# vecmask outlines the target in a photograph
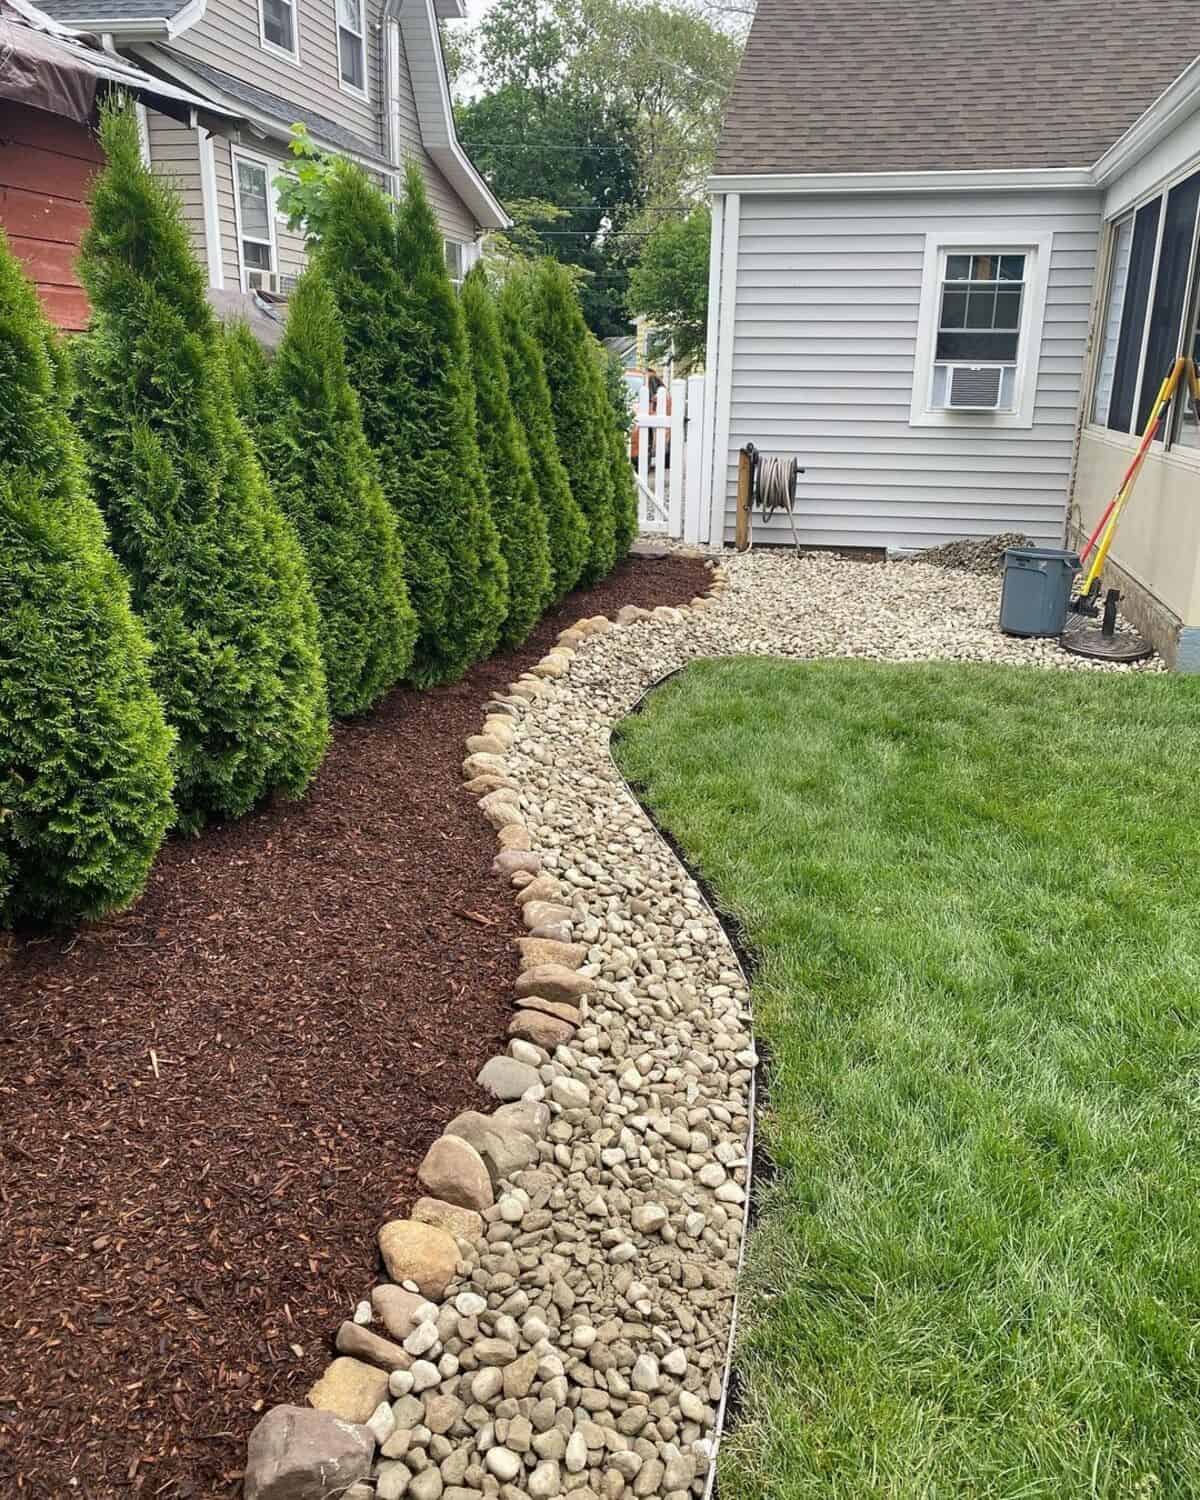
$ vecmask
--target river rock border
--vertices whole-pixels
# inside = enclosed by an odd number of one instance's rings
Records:
[[[641,661],[599,701],[591,686],[573,693],[568,682],[583,644],[614,631],[663,631],[719,604],[729,580],[712,562],[711,589],[685,607],[626,608],[576,622],[544,658],[486,706],[481,730],[465,742],[464,784],[497,834],[494,874],[511,882],[524,924],[508,1050],[485,1064],[478,1081],[498,1102],[492,1114],[466,1111],[450,1122],[418,1170],[428,1196],[378,1232],[387,1276],[336,1332],[337,1355],[300,1406],[276,1406],[257,1424],[247,1448],[247,1500],[402,1500],[556,1500],[687,1499],[708,1490],[723,1400],[746,1211],[754,1063],[745,978],[713,912],[631,795],[608,752],[608,729],[641,698],[648,680]]]
[[[993,661],[1060,670],[1129,671],[1064,655],[1053,642],[1004,637],[996,627],[1000,580],[918,564],[873,565],[821,555],[799,559],[751,552],[713,571],[709,593],[686,606],[580,620],[536,666],[486,705],[480,732],[467,740],[464,781],[498,838],[494,872],[511,883],[524,925],[508,1052],[488,1060],[479,1081],[497,1100],[492,1113],[464,1112],[449,1123],[419,1169],[428,1195],[378,1233],[387,1276],[336,1333],[337,1356],[300,1406],[274,1407],[250,1437],[245,1488],[249,1500],[477,1500],[480,1495],[510,1500],[690,1500],[709,1486],[723,1397],[746,1207],[754,1062],[746,981],[719,921],[626,787],[609,753],[609,733],[657,680],[698,657],[731,655]]]

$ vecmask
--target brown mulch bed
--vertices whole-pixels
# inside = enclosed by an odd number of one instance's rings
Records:
[[[600,586],[571,596],[520,650],[477,666],[460,684],[423,694],[398,689],[368,719],[340,727],[315,787],[301,804],[281,804],[164,849],[145,896],[132,912],[63,940],[11,941],[0,963],[0,1495],[207,1497],[237,1494],[245,1442],[257,1410],[302,1396],[329,1357],[332,1332],[376,1279],[375,1229],[417,1196],[416,1167],[443,1124],[458,1110],[483,1103],[473,1080],[484,1059],[505,1043],[518,929],[511,894],[489,874],[495,838],[460,786],[464,738],[479,728],[483,700],[543,654],[560,629],[581,616],[686,600],[708,585],[702,561],[676,556],[628,561]]]

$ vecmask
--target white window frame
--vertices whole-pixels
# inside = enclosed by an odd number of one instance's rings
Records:
[[[271,255],[271,269],[269,274],[279,276],[279,259],[276,227],[277,201],[273,175],[282,165],[270,158],[253,153],[236,146],[230,146],[233,177],[233,190],[240,285],[243,292],[248,290],[248,275],[249,269],[244,262],[242,218],[238,177],[238,163],[242,161],[262,167],[265,173],[268,209],[269,240]]]
[[[470,242],[458,240],[451,236],[443,236],[443,256],[451,285],[456,289],[460,289],[472,262],[469,255],[470,247]],[[451,272],[447,251],[451,245],[457,246],[459,250],[459,265],[460,273],[456,278]]]
[[[260,46],[264,51],[283,59],[294,65],[299,65],[301,61],[299,25],[299,0],[283,0],[292,9],[293,50],[289,50],[268,39],[265,30],[265,9],[264,0],[258,0],[258,13]]]
[[[1033,428],[1038,383],[1049,270],[1054,235],[1048,232],[1029,237],[979,239],[978,223],[947,227],[926,235],[909,425],[916,427],[984,428],[988,429]],[[1019,329],[1013,408],[995,412],[963,412],[933,406],[932,396],[937,334],[947,256],[955,254],[1023,254],[1026,259],[1021,324]]]
[[[335,47],[339,86],[341,91],[357,99],[369,102],[369,55],[367,41],[366,0],[358,0],[361,31],[356,33],[350,28],[343,25],[336,0],[334,9]],[[341,34],[343,29],[353,36],[357,36],[361,50],[363,85],[361,89],[348,82],[342,75],[341,46]]]

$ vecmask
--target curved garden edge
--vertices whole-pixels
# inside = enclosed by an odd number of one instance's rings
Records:
[[[720,1448],[730,1410],[732,1369],[738,1334],[741,1274],[753,1216],[759,1076],[762,1054],[751,1075],[749,1095],[749,1127],[746,1143],[747,1188],[737,1271],[723,1371],[721,1396],[718,1404],[711,1437],[711,1458],[702,1500],[711,1500],[716,1486]],[[610,758],[630,797],[650,823],[663,846],[693,880],[714,921],[723,931],[748,992],[752,995],[751,977],[742,961],[740,947],[726,919],[711,899],[701,873],[684,858],[676,845],[667,837],[659,820],[639,796],[635,787],[624,775],[610,749]],[[654,693],[683,669],[675,668],[649,684],[629,710],[629,716],[640,713]],[[752,1045],[757,1053],[760,1043],[755,1039],[751,1020]]]
[[[529,800],[507,757],[525,724],[538,725],[583,642],[613,629],[606,617],[593,617],[564,632],[547,656],[488,704],[482,735],[468,737],[464,773],[501,845],[494,869],[512,880],[527,930],[508,1055],[486,1063],[479,1081],[502,1102],[493,1115],[460,1114],[430,1150],[418,1174],[431,1196],[380,1231],[380,1246],[393,1285],[379,1288],[337,1332],[338,1357],[309,1393],[310,1408],[274,1407],[250,1437],[246,1495],[284,1495],[306,1473],[353,1496],[398,1497],[457,1500],[525,1478],[533,1500],[599,1491],[616,1500],[629,1480],[634,1495],[708,1493],[727,1384],[734,1281],[744,1242],[755,1055],[738,1028],[749,997],[744,975],[711,909],[688,882],[682,909],[708,921],[703,941],[729,950],[708,968],[725,1010],[706,1069],[730,1095],[712,1114],[721,1143],[679,1121],[708,1123],[707,1109],[629,1115],[646,1091],[652,1106],[671,1100],[692,1059],[665,1072],[648,1051],[624,1067],[618,1111],[651,1142],[674,1131],[662,1154],[692,1148],[687,1169],[666,1168],[627,1128],[597,1132],[586,1080],[599,1081],[600,1066],[580,1067],[568,1046],[580,1031],[593,1059],[606,1047],[588,1021],[594,1004],[612,991],[618,1006],[612,1033],[625,1036],[620,1010],[702,1010],[696,990],[645,971],[646,998],[634,1000],[633,953],[602,932],[582,900],[573,907],[534,849],[522,807]],[[560,1273],[543,1303],[551,1326],[529,1308],[529,1297],[507,1272],[497,1297],[487,1249],[516,1236],[523,1221],[547,1232],[567,1205],[552,1169],[573,1167],[582,1153],[601,1189],[587,1188],[577,1258],[586,1269],[596,1252],[605,1271],[584,1281],[553,1251]],[[619,1186],[660,1173],[688,1178],[701,1166],[682,1245],[704,1257],[722,1251],[716,1270],[685,1262],[667,1209]],[[645,1245],[648,1263],[693,1288],[693,1302],[714,1309],[700,1326],[690,1309],[682,1314],[682,1327],[701,1334],[697,1352],[633,1273]],[[594,1247],[590,1215],[606,1219],[605,1192],[631,1218],[632,1235],[610,1224]],[[617,617],[620,625],[681,621],[679,609],[626,607]],[[613,765],[603,724],[603,759],[642,829],[648,821]],[[708,597],[693,599],[691,609],[706,610],[725,592],[725,578],[718,568]],[[678,861],[655,831],[656,856],[678,872]],[[625,1303],[624,1323],[612,1314],[610,1275]],[[689,1104],[711,1093],[692,1076],[686,1085]],[[571,866],[564,872],[578,888],[597,885]],[[682,1054],[666,1021],[667,1060]],[[678,1190],[665,1184],[654,1195],[670,1202]],[[381,1318],[387,1339],[363,1325]],[[654,1342],[669,1344],[660,1370]],[[546,851],[547,867],[560,866],[558,851]],[[606,1176],[596,1159],[604,1141]],[[697,1202],[711,1193],[707,1218]],[[633,1035],[661,1042],[654,1030]]]

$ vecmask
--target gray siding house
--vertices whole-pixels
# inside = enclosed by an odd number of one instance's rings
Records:
[[[1019,531],[1049,545],[1090,530],[1133,454],[1154,393],[1173,359],[1195,345],[1200,281],[1196,243],[1200,172],[1200,14],[1193,0],[851,0],[833,7],[807,0],[761,0],[727,115],[713,178],[704,521],[712,543],[732,540],[738,450],[749,441],[765,453],[796,454],[805,468],[795,515],[802,542],[811,546],[917,548],[953,539]],[[1162,432],[1113,552],[1123,585],[1161,618],[1157,639],[1200,626],[1200,466],[1193,413],[1181,398]],[[754,540],[792,542],[786,518],[778,515]]]
[[[42,0],[41,10],[63,25],[100,36],[103,42],[243,122],[240,129],[219,133],[148,110],[143,113],[143,146],[149,163],[178,186],[196,245],[215,289],[260,289],[286,294],[304,264],[304,244],[278,213],[273,180],[288,164],[292,125],[302,123],[318,146],[351,157],[391,188],[409,160],[419,163],[444,235],[448,264],[458,278],[476,257],[482,234],[509,222],[501,207],[456,140],[437,20],[464,15],[462,0]]]

